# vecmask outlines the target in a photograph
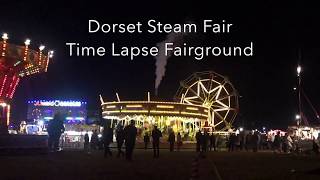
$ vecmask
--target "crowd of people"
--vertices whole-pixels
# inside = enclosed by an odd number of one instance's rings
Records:
[[[113,143],[113,138],[115,135],[116,143],[115,141],[117,152],[117,157],[125,156],[126,159],[130,161],[132,158],[133,151],[135,147],[137,134],[137,129],[135,126],[135,121],[132,120],[128,126],[124,127],[120,124],[114,129],[109,125],[104,127],[103,134],[101,139],[99,139],[97,131],[95,129],[92,133],[91,138],[89,138],[89,134],[87,132],[84,136],[84,148],[85,152],[90,153],[91,150],[104,149],[104,157],[114,156],[109,146]],[[154,158],[159,158],[160,154],[160,146],[161,138],[163,137],[162,133],[159,128],[155,125],[152,130],[150,135],[147,130],[143,135],[144,147],[146,151],[149,147],[150,142],[152,143],[153,155]],[[175,135],[174,131],[171,130],[169,134],[168,139],[169,148],[170,152],[174,151],[175,144],[179,152],[182,145],[182,138],[180,132]],[[122,151],[124,145],[125,152]]]
[[[277,153],[289,153],[299,151],[299,146],[296,137],[287,134],[282,137],[279,132],[275,134],[269,135],[260,133],[257,131],[251,131],[248,133],[238,133],[240,134],[231,133],[228,135],[221,135],[199,130],[195,135],[196,144],[195,149],[196,151],[201,153],[209,151],[215,151],[224,146],[229,152],[236,151],[250,151],[257,152],[261,150],[271,150]],[[99,138],[97,130],[94,130],[90,139],[87,132],[84,136],[84,148],[85,152],[89,153],[94,150],[100,149],[104,149],[104,157],[112,156],[113,154],[109,146],[113,143],[113,138],[115,135],[116,139],[117,157],[125,156],[128,161],[132,161],[132,155],[135,148],[136,140],[138,132],[137,128],[135,126],[135,121],[132,120],[128,126],[124,127],[120,124],[114,129],[112,128],[110,124],[104,127],[102,138]],[[59,144],[59,139],[64,130],[63,123],[59,114],[57,114],[54,119],[49,123],[48,128],[49,139],[48,143],[50,151],[57,151]],[[143,135],[144,149],[148,149],[150,142],[152,143],[153,155],[154,158],[159,158],[160,152],[160,140],[163,136],[159,128],[155,125],[150,134],[147,130]],[[183,141],[180,133],[175,134],[174,130],[170,130],[167,138],[170,152],[174,151],[176,145],[176,150],[180,151]],[[314,139],[313,144],[313,151],[317,154],[319,154],[319,136],[318,140]],[[122,150],[124,145],[125,152]]]

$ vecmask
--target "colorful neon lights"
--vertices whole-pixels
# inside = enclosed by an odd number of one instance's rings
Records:
[[[34,106],[52,106],[69,107],[79,107],[83,105],[81,104],[86,104],[85,102],[77,101],[64,101],[57,100],[53,101],[32,101]],[[30,101],[29,102],[30,104]]]

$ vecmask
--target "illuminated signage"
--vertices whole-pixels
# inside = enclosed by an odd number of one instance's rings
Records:
[[[53,101],[33,101],[33,105],[36,106],[50,106],[67,107],[79,107],[85,102],[77,101],[64,101],[57,100]]]

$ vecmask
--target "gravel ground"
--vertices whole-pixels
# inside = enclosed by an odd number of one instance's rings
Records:
[[[266,179],[320,179],[320,157],[313,155],[301,155],[297,156],[285,154],[274,154],[271,152],[261,152],[257,153],[249,152],[209,152],[203,157],[198,157],[195,152],[188,150],[184,150],[180,152],[169,152],[165,149],[161,150],[159,159],[153,159],[151,150],[145,150],[139,149],[134,152],[134,161],[128,162],[121,158],[114,157],[104,158],[102,151],[97,151],[87,154],[81,151],[75,151],[67,150],[62,152],[52,153],[45,155],[0,156],[1,168],[0,180],[11,179],[90,179],[106,179],[110,180],[117,179],[150,179],[154,180],[193,179],[228,179],[232,180],[243,179],[257,179],[261,180]]]

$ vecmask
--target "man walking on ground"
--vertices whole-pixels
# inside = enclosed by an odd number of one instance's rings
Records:
[[[210,137],[210,150],[211,152],[213,148],[213,151],[216,151],[216,137],[213,132]]]
[[[150,137],[148,132],[145,132],[144,139],[144,149],[147,150],[149,142],[150,142]]]
[[[137,133],[137,128],[135,126],[135,121],[133,120],[131,120],[130,125],[129,125],[124,128],[125,136],[126,155],[126,160],[130,161],[132,160],[132,156],[135,144]]]
[[[201,141],[202,137],[201,139],[202,134],[200,130],[196,133],[195,139],[196,137],[196,152],[200,152],[201,143],[203,143]]]
[[[118,152],[117,157],[120,157],[120,155],[124,155],[124,152],[122,150],[122,146],[124,142],[125,137],[125,133],[122,125],[119,125],[116,131],[116,136],[117,146]]]
[[[181,145],[182,147],[182,138],[180,132],[178,132],[177,137],[177,151],[180,151]]]
[[[161,132],[157,127],[158,126],[154,126],[154,128],[152,132],[152,141],[154,154],[154,158],[158,158],[159,156],[159,149],[160,137],[162,137],[162,133]]]
[[[90,149],[89,144],[89,136],[87,131],[84,136],[84,149],[86,153],[89,153],[89,147]]]
[[[65,129],[63,125],[63,118],[61,114],[59,113],[58,113],[54,115],[54,119],[50,120],[48,125],[48,129],[49,141],[48,139],[49,150],[55,152],[58,150],[59,146],[59,142],[61,134],[63,133]]]
[[[104,155],[105,159],[108,155],[111,156],[112,156],[112,153],[109,146],[113,141],[113,130],[110,126],[109,124],[109,126],[104,128],[103,134],[104,142],[104,146],[105,152],[104,150]]]
[[[173,152],[174,150],[175,139],[175,135],[173,130],[171,130],[171,132],[169,134],[168,141],[170,145],[170,152]]]

